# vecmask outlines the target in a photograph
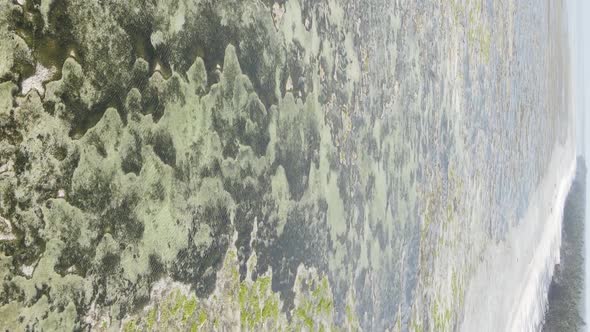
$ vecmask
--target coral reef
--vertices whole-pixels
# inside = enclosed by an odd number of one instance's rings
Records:
[[[544,19],[544,8],[531,7],[514,12],[515,1],[498,2],[468,1],[410,3],[342,0],[317,1],[143,0],[25,0],[0,3],[0,184],[0,328],[11,330],[208,330],[240,325],[246,330],[285,329],[450,330],[461,322],[465,284],[487,243],[500,240],[526,204],[530,193],[543,173],[553,142],[567,130],[562,113],[552,111],[545,103],[545,87],[537,86],[546,57],[532,59],[531,53],[543,54],[548,45],[524,38],[512,27],[520,22]],[[521,185],[515,188],[506,184],[517,178]],[[536,140],[542,130],[545,140]]]

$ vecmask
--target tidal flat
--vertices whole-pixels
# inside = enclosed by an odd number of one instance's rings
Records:
[[[542,304],[546,268],[527,275],[519,272],[547,236],[544,220],[558,220],[558,211],[537,208],[552,205],[575,165],[574,120],[571,104],[565,1],[504,0],[395,1],[373,0],[127,0],[9,0],[0,2],[0,328],[10,331],[147,331],[310,330],[469,331],[473,322],[489,320],[488,329],[541,324],[528,305],[511,303],[501,307],[493,300],[534,279],[540,289],[531,306]],[[485,285],[485,278],[500,272],[489,267],[506,267],[506,277]],[[532,324],[513,325],[521,318]],[[524,249],[512,247],[521,240]]]

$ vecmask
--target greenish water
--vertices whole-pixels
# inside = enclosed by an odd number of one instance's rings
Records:
[[[5,1],[0,6],[0,85],[0,250],[0,326],[12,330],[151,330],[221,330],[238,325],[247,330],[318,329],[445,331],[458,329],[463,319],[466,288],[488,245],[503,241],[529,205],[529,196],[545,174],[554,146],[566,142],[572,115],[554,106],[562,102],[547,78],[568,66],[554,50],[547,4],[485,1],[407,3],[372,1],[188,1],[128,1],[28,0],[23,6]],[[23,80],[34,77],[37,63],[58,73],[43,81],[43,93],[34,88],[23,96]],[[549,63],[560,64],[548,74]]]

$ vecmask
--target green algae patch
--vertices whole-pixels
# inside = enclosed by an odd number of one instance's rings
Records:
[[[43,0],[36,6],[29,2],[22,6],[5,3],[0,12],[0,40],[9,40],[0,67],[1,77],[12,81],[1,84],[0,121],[16,127],[0,158],[3,166],[6,160],[19,181],[0,179],[3,193],[2,215],[14,226],[17,242],[7,245],[14,266],[5,282],[12,293],[6,296],[25,307],[36,305],[32,284],[45,284],[44,292],[58,294],[48,298],[49,316],[58,308],[67,307],[71,293],[79,292],[85,303],[76,303],[76,327],[98,326],[108,320],[110,328],[143,306],[155,285],[164,275],[191,286],[197,295],[191,297],[185,292],[162,304],[162,315],[202,325],[222,326],[225,319],[204,309],[199,299],[209,298],[216,288],[232,233],[238,231],[237,271],[231,271],[233,281],[257,247],[262,249],[280,239],[291,217],[313,206],[304,218],[321,223],[325,199],[320,191],[308,188],[308,174],[317,162],[321,133],[325,125],[311,80],[315,54],[302,52],[303,59],[289,59],[301,41],[313,41],[313,53],[321,52],[317,30],[304,29],[302,17],[287,16],[284,23],[274,22],[263,4],[251,1],[238,5],[220,1],[207,6],[194,6],[182,0],[174,8],[165,2],[98,3]],[[271,289],[271,275],[251,279],[232,291],[245,324],[252,329],[283,320],[284,309],[278,294]],[[59,69],[53,80],[43,85],[44,92],[30,90],[26,95],[14,98],[23,77],[37,62]],[[130,329],[157,324],[154,314],[149,314],[150,323],[129,322]],[[282,95],[287,75],[296,81],[291,93]],[[261,253],[261,268],[271,269],[268,251]],[[261,240],[254,240],[251,235],[258,222]],[[244,31],[261,38],[237,38]],[[325,301],[319,305],[325,313],[332,302]],[[201,17],[219,17],[221,25]],[[329,190],[337,191],[335,176]],[[24,37],[12,36],[14,27]],[[298,256],[291,268],[304,261]],[[330,210],[330,219],[341,219]],[[31,327],[43,325],[43,317]]]
[[[297,330],[304,328],[311,330],[332,330],[336,327],[333,325],[333,320],[334,308],[333,303],[334,299],[332,293],[329,283],[326,277],[321,278],[314,269],[310,270],[300,267],[295,284],[295,307],[293,311],[292,326]]]
[[[222,330],[226,327],[249,331],[268,330],[299,330],[303,329],[325,331],[343,328],[333,325],[334,299],[327,277],[320,277],[314,269],[308,269],[302,266],[298,270],[297,279],[294,290],[296,294],[295,307],[290,313],[290,320],[285,313],[280,294],[272,290],[272,272],[261,275],[255,280],[247,278],[239,282],[236,250],[232,247],[227,253],[219,273],[215,291],[207,298],[198,298],[184,285],[167,280],[157,284],[152,292],[150,305],[144,309],[142,313],[126,318],[122,329],[131,331],[142,330],[199,331]],[[349,326],[354,330],[358,330],[357,318],[350,318]]]
[[[246,77],[242,76],[232,47],[228,49],[228,73],[211,93],[201,100],[198,94],[203,92],[202,61],[196,60],[195,81],[186,81],[174,75],[167,80],[157,77],[151,80],[153,89],[166,105],[157,124],[151,114],[143,115],[142,94],[137,88],[129,92],[124,109],[107,108],[96,123],[86,130],[75,131],[74,139],[68,136],[69,129],[83,117],[84,107],[93,103],[93,99],[85,97],[87,82],[83,68],[71,57],[64,62],[61,80],[48,83],[44,105],[34,103],[37,93],[29,94],[16,112],[8,108],[10,117],[16,114],[23,123],[20,145],[21,152],[15,163],[21,179],[21,186],[13,193],[20,206],[13,217],[22,240],[35,245],[24,254],[26,267],[44,257],[31,273],[34,282],[48,282],[48,291],[56,293],[61,286],[55,279],[53,269],[66,281],[71,276],[84,276],[90,284],[109,286],[94,292],[84,286],[81,295],[101,294],[92,299],[93,305],[100,307],[105,303],[118,303],[111,306],[115,318],[124,316],[148,295],[157,275],[168,272],[180,280],[191,280],[204,294],[212,291],[221,260],[228,246],[235,206],[232,196],[228,191],[219,165],[231,163],[248,171],[262,172],[260,162],[244,145],[238,159],[224,160],[222,145],[239,138],[241,131],[221,139],[217,132],[228,132],[222,128],[215,129],[213,119],[234,123],[232,109],[258,103]],[[186,322],[197,309],[196,299],[179,298],[177,306],[172,306],[163,314],[172,317],[182,312]],[[136,284],[134,294],[127,294],[128,287],[122,280]],[[230,85],[232,90],[246,92],[243,96],[225,92]],[[64,102],[76,101],[76,114]],[[44,106],[53,106],[53,114],[38,110]],[[240,173],[224,172],[238,182]],[[216,107],[219,103],[224,104],[225,113],[218,113]],[[12,83],[4,83],[6,93],[11,94]],[[248,112],[244,112],[241,119],[252,121]],[[14,286],[28,288],[28,282],[22,282]],[[75,324],[84,325],[83,316]],[[70,293],[67,286],[59,292]],[[265,314],[276,312],[267,307]],[[251,135],[258,135],[256,130],[250,130]],[[88,317],[86,321],[93,322],[96,318]],[[252,116],[259,116],[255,108]],[[11,101],[11,96],[1,100]],[[178,234],[184,235],[179,242]]]

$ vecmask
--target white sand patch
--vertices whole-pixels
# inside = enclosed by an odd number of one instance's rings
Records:
[[[24,263],[21,267],[21,271],[25,276],[30,277],[31,277],[34,271],[35,267],[34,265],[24,265]]]
[[[9,160],[6,164],[0,165],[0,174],[8,173],[12,171],[13,170],[14,162],[11,160]]]
[[[36,68],[35,74],[33,76],[29,77],[22,82],[22,94],[25,95],[30,91],[34,89],[38,91],[42,97],[44,93],[44,88],[43,83],[49,81],[56,71],[56,67],[48,68],[45,67],[39,63],[37,63]]]
[[[272,7],[272,12],[271,12],[274,25],[278,28],[279,24],[280,24],[285,13],[285,8],[284,4],[280,4],[277,2],[275,2]]]
[[[12,229],[12,225],[9,220],[6,219],[0,216],[0,241],[11,241],[16,240],[16,236],[13,234]]]
[[[165,40],[165,38],[164,33],[160,30],[157,31],[151,34],[150,39],[152,46],[156,48],[157,47],[164,44]]]
[[[529,206],[524,217],[509,233],[506,240],[490,246],[483,255],[484,258],[476,269],[466,291],[464,316],[461,331],[537,331],[543,322],[547,301],[548,289],[552,279],[555,264],[559,263],[560,255],[562,221],[565,201],[575,175],[576,166],[575,145],[574,139],[570,136],[566,145],[554,148],[552,158],[545,176],[531,197]]]

